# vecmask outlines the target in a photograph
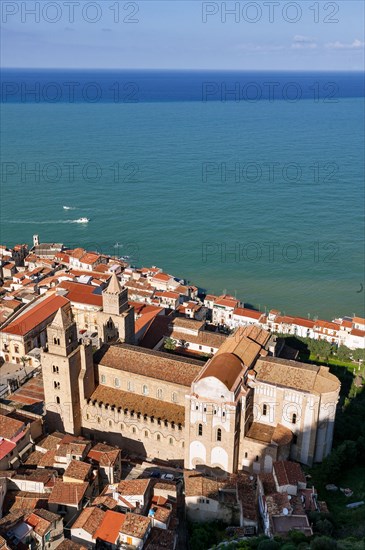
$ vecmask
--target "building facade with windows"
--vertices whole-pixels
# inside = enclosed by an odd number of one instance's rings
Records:
[[[202,466],[233,472],[243,469],[256,472],[271,471],[273,462],[292,458],[308,465],[321,461],[331,450],[335,414],[340,388],[339,380],[329,372],[328,367],[309,365],[270,356],[268,352],[270,333],[256,326],[241,327],[223,342],[216,354],[205,363],[196,360],[125,344],[104,344],[93,356],[90,344],[78,345],[75,324],[60,310],[48,331],[49,348],[42,361],[48,421],[52,423],[52,428],[105,441],[139,455],[171,461],[192,469]]]

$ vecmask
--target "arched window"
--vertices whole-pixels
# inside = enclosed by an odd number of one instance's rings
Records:
[[[263,415],[266,416],[267,414],[267,405],[265,404],[263,404]]]
[[[108,425],[109,423],[109,427],[112,427],[112,422],[110,419]]]
[[[172,394],[172,402],[176,403],[177,401],[177,394],[178,393],[174,392]]]
[[[59,390],[60,388],[60,382],[54,381],[54,389]]]
[[[149,435],[147,430],[145,430],[144,434],[146,438],[148,438],[148,434]]]
[[[156,438],[158,442],[159,440],[160,442],[161,437],[160,434],[157,434]]]
[[[97,417],[97,423],[100,424],[101,422],[101,418],[99,417]]]
[[[219,441],[220,442],[222,438],[222,432],[220,428],[218,428],[217,431],[217,441]]]
[[[136,434],[134,433],[136,433],[136,428],[134,427],[132,427],[132,433]]]
[[[255,460],[257,462],[259,461],[259,457],[257,454]]]
[[[293,413],[292,416],[292,424],[296,424],[297,418],[297,417],[296,413]]]
[[[56,396],[56,403],[59,404],[60,404],[60,397],[58,396]]]
[[[173,445],[173,438],[170,437],[169,440],[169,444],[172,445]]]
[[[198,427],[198,435],[201,436],[202,436],[203,432],[203,428],[202,424],[199,424]]]
[[[148,395],[148,387],[147,385],[143,385],[142,390],[143,395]]]
[[[120,387],[120,380],[119,378],[115,378],[114,381],[114,386],[118,388]]]
[[[53,366],[53,373],[57,373],[58,375],[59,371],[59,367],[54,365]]]
[[[157,391],[157,397],[158,399],[162,399],[163,395],[163,392],[161,388],[158,388]]]
[[[185,445],[183,440],[181,445],[183,449]]]
[[[248,458],[248,454],[246,451],[244,456],[246,457],[244,458]]]

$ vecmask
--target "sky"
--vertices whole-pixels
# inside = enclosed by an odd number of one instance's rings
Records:
[[[84,0],[67,0],[13,1],[1,0],[1,63],[3,67],[46,68],[106,68],[269,70],[364,70],[364,2],[360,0],[317,1],[313,0],[281,1],[277,0],[242,1],[156,0],[100,0],[95,2]]]

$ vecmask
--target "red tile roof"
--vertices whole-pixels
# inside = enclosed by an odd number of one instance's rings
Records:
[[[61,480],[57,479],[53,488],[51,494],[49,498],[49,503],[54,503],[68,505],[78,505],[81,501],[88,487],[88,482],[76,483],[68,483]]]
[[[96,287],[92,285],[85,284],[72,282],[68,281],[62,281],[58,287],[64,289],[68,290],[67,297],[71,302],[76,303],[91,305],[102,307],[102,295],[95,293]]]
[[[19,434],[24,427],[24,422],[19,421],[2,414],[0,414],[0,437],[10,440],[14,438]]]
[[[299,482],[306,484],[306,479],[301,466],[297,463],[289,461],[278,461],[273,464],[274,473],[278,482],[279,486],[290,484],[291,485],[297,485],[298,481]]]
[[[105,515],[99,527],[94,534],[94,538],[103,540],[112,544],[115,544],[118,538],[120,530],[122,526],[125,521],[126,515],[121,513],[109,510],[105,512]]]
[[[153,276],[152,281],[163,282],[167,282],[171,280],[172,278],[171,276],[164,273],[157,273],[157,274]]]
[[[258,320],[264,314],[261,312],[257,311],[246,308],[235,308],[233,312],[234,315],[236,315],[253,318]]]
[[[5,333],[23,336],[51,317],[53,315],[55,315],[58,310],[69,304],[69,300],[61,296],[52,295],[31,308],[29,308],[1,331]]]
[[[0,442],[0,460],[1,460],[7,456],[16,446],[16,444],[15,443],[10,441],[3,440],[1,441]]]

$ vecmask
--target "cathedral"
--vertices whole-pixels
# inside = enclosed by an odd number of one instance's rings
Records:
[[[200,467],[232,473],[242,469],[253,472],[271,472],[273,462],[290,458],[308,466],[321,461],[331,451],[336,406],[339,398],[340,382],[325,366],[317,366],[271,356],[268,348],[270,333],[254,325],[240,328],[225,340],[215,355],[206,362],[134,346],[134,310],[128,306],[127,291],[121,288],[115,275],[103,295],[103,309],[98,318],[102,345],[94,354],[90,343],[78,344],[76,322],[60,308],[48,329],[48,349],[42,353],[42,361],[47,425],[50,431],[54,429],[115,444],[132,454],[163,460],[192,469]]]

